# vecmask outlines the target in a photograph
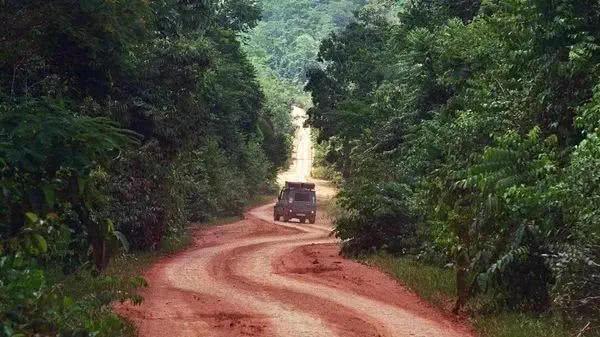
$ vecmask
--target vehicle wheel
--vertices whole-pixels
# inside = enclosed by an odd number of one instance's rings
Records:
[[[303,224],[306,222],[306,218],[302,217],[300,219],[299,217],[299,222]]]
[[[315,224],[316,221],[316,217],[310,217],[309,219],[309,223],[311,224]]]
[[[284,215],[283,217],[283,221],[285,222],[289,222],[290,218]]]

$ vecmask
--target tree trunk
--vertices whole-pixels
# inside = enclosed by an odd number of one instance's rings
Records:
[[[470,291],[467,283],[468,270],[467,265],[461,263],[457,261],[458,263],[456,276],[457,294],[457,299],[454,307],[452,311],[454,314],[458,314],[465,304],[468,299]],[[462,260],[467,260],[463,258]],[[461,258],[458,259],[461,260]]]
[[[92,241],[92,255],[93,261],[95,266],[98,271],[103,271],[107,267],[108,257],[106,241],[101,238],[93,238]]]
[[[460,228],[459,235],[459,240],[461,243],[461,247],[457,253],[456,260],[456,268],[457,266],[456,275],[457,300],[452,311],[454,314],[458,314],[460,310],[465,306],[470,294],[470,286],[468,283],[468,278],[470,262],[470,259],[467,247],[470,245],[470,237],[467,225]]]

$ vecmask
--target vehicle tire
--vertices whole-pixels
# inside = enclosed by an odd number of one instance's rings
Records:
[[[316,216],[314,217],[310,217],[309,219],[309,223],[311,224],[315,224],[316,220]]]
[[[300,219],[299,217],[299,222],[303,224],[306,222],[306,218],[302,217]]]
[[[290,218],[284,215],[283,217],[283,221],[285,222],[289,222]]]

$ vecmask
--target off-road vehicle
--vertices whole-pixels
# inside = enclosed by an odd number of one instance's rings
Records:
[[[316,202],[315,183],[298,182],[286,182],[284,187],[279,194],[277,202],[274,207],[274,220],[278,221],[283,217],[283,221],[287,222],[291,219],[298,219],[302,224],[308,219],[311,224],[314,224],[316,220]]]

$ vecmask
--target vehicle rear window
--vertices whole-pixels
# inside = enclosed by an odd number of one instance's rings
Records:
[[[306,202],[310,201],[311,200],[310,195],[310,193],[304,192],[296,192],[294,198],[295,201]]]

